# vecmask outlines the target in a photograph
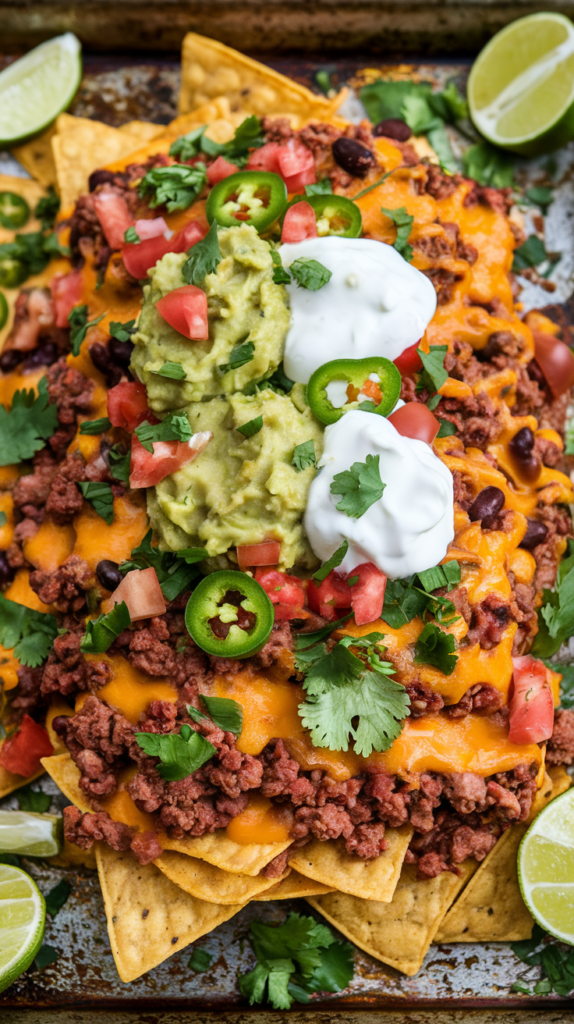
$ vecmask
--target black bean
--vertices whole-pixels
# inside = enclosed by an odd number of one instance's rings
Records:
[[[123,577],[118,568],[118,563],[111,560],[101,560],[96,567],[96,574],[99,581],[103,587],[113,592],[121,582]]]
[[[130,362],[134,346],[131,341],[121,341],[112,336],[108,345],[109,352],[114,362],[118,365],[124,367],[128,367]]]
[[[540,520],[528,518],[527,523],[527,531],[519,546],[527,550],[531,550],[546,540],[548,532],[547,526]]]
[[[337,164],[345,171],[355,177],[365,177],[369,170],[376,165],[376,160],[372,151],[362,144],[355,140],[342,137],[333,142],[332,148],[333,156]]]
[[[411,138],[412,132],[409,126],[404,120],[397,118],[388,118],[378,123],[373,129],[373,135],[379,137],[383,136],[401,142],[406,142]]]
[[[520,461],[526,460],[529,458],[535,443],[535,437],[533,432],[527,425],[518,431],[511,440],[509,444],[509,448],[512,455]]]
[[[61,715],[55,717],[52,721],[52,727],[55,733],[59,736],[65,738],[67,731],[68,724],[70,720],[70,716],[65,715]]]
[[[0,584],[7,584],[11,582],[15,574],[15,570],[9,565],[5,552],[0,552]]]
[[[31,369],[39,367],[52,365],[58,359],[58,349],[54,343],[48,341],[41,344],[32,352],[28,355],[25,361],[25,369]]]
[[[19,364],[23,358],[23,353],[16,349],[10,349],[3,352],[0,356],[0,369],[5,373],[12,372]]]
[[[495,486],[488,486],[480,491],[469,508],[468,513],[471,521],[477,521],[485,519],[495,515],[501,510],[504,504],[505,498],[503,491]]]
[[[123,375],[123,371],[112,359],[108,346],[100,342],[96,342],[90,346],[89,352],[93,363],[100,372],[105,376],[107,384],[110,388],[119,383]]]
[[[97,169],[90,174],[88,181],[89,191],[92,192],[100,185],[111,183],[113,183],[115,176],[113,172],[103,169]]]

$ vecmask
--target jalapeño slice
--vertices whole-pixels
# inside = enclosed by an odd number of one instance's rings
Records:
[[[194,590],[187,604],[185,615],[186,626],[192,638],[201,649],[214,656],[232,658],[243,658],[258,652],[269,638],[274,622],[274,612],[272,603],[260,584],[246,573],[235,570],[222,570],[205,577]]]
[[[330,235],[348,238],[360,237],[362,233],[362,216],[359,207],[352,201],[346,197],[333,194],[320,194],[311,196],[300,195],[290,201],[289,207],[300,201],[307,202],[314,209],[317,225],[317,229],[319,237]]]
[[[20,228],[26,224],[30,216],[30,208],[26,200],[14,192],[8,191],[0,191],[0,225],[7,229],[16,229]]]
[[[206,203],[206,214],[210,225],[215,220],[221,226],[226,227],[237,226],[243,223],[254,226],[258,232],[265,230],[281,216],[287,206],[287,190],[282,178],[275,173],[259,171],[244,171],[232,175],[222,180],[212,190]]]
[[[356,401],[362,392],[366,399],[359,402],[358,409],[386,416],[393,410],[400,395],[401,385],[401,375],[394,363],[383,357],[371,357],[362,360],[343,359],[330,361],[319,367],[312,375],[307,386],[307,400],[314,414],[322,423],[331,424],[339,420],[344,413],[346,404]],[[346,381],[352,390],[350,395],[347,387],[347,403],[338,408],[333,405],[327,393],[327,385],[334,382]]]

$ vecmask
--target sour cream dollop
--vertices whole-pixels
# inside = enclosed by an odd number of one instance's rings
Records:
[[[320,471],[311,484],[304,521],[311,548],[324,563],[346,538],[350,545],[339,571],[349,572],[361,563],[372,562],[386,575],[392,578],[403,578],[432,567],[440,562],[454,536],[453,519],[453,479],[451,473],[425,442],[400,435],[386,417],[354,409],[325,430],[323,455],[319,463]],[[358,520],[335,508],[342,497],[329,491],[335,475],[351,468],[354,462],[365,462],[367,454],[380,456],[379,468],[381,479],[386,485],[381,497]]]
[[[344,358],[358,359],[380,355],[393,360],[422,337],[436,309],[436,292],[429,279],[405,260],[392,246],[375,240],[326,236],[281,246],[279,250],[283,264],[287,268],[298,258],[315,259],[333,273],[329,282],[317,291],[311,291],[294,283],[287,285],[291,307],[291,324],[286,341],[284,359],[285,373],[293,380],[305,384],[317,368],[327,361]]]

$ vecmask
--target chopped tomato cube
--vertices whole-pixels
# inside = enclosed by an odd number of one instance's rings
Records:
[[[136,434],[132,438],[130,472],[130,486],[135,489],[154,486],[167,476],[175,472],[198,456],[206,446],[212,436],[211,432],[198,432],[187,442],[174,441],[160,442],[153,442],[153,452],[148,452],[141,443]]]
[[[313,170],[313,178],[315,181],[314,168],[315,170],[314,156],[310,149],[298,139],[294,137],[278,147],[277,158],[279,167],[279,171],[283,178],[287,179],[306,171]]]
[[[124,243],[125,230],[134,225],[134,220],[128,208],[126,200],[122,195],[109,191],[102,191],[93,195],[94,206],[96,214],[107,242],[112,249],[121,249]]]
[[[29,715],[25,713],[19,728],[16,733],[5,740],[0,750],[0,765],[7,771],[24,777],[28,777],[34,774],[42,768],[40,758],[50,756],[55,752],[46,729],[32,719]]]
[[[258,568],[254,577],[266,592],[274,606],[276,619],[288,619],[302,617],[301,613],[305,600],[305,591],[302,581],[295,577],[283,572],[273,569],[264,569]]]
[[[340,617],[339,610],[351,608],[352,590],[344,576],[332,570],[322,582],[318,584],[313,579],[309,580],[307,592],[309,607],[328,621],[333,621]]]
[[[409,402],[388,416],[388,420],[402,436],[421,440],[431,445],[434,440],[440,427],[440,423],[427,406],[419,402]]]
[[[281,241],[284,243],[293,243],[300,242],[306,239],[317,237],[317,230],[315,212],[309,203],[302,201],[292,206],[287,210],[283,223]]]
[[[278,143],[271,142],[253,151],[250,155],[246,165],[246,170],[261,170],[276,173],[280,173],[278,154],[281,147]]]
[[[143,280],[160,259],[168,252],[185,252],[205,236],[206,231],[198,221],[190,221],[178,232],[169,239],[163,234],[159,234],[149,237],[138,243],[122,244],[122,258],[127,271],[138,280]]]
[[[170,292],[156,303],[156,308],[165,321],[182,335],[190,340],[208,340],[209,336],[207,301],[206,292],[194,285],[185,285]]]
[[[513,658],[513,684],[510,702],[510,717],[508,738],[510,742],[519,744],[538,743],[549,739],[552,735],[554,719],[554,705],[548,670],[540,660],[529,655]]]
[[[137,234],[140,240],[144,240],[160,236],[168,237],[172,235],[164,218],[162,217],[154,218],[143,218],[136,221],[134,226]]]
[[[83,284],[80,270],[76,270],[64,275],[55,275],[50,284],[55,315],[55,325],[59,328],[69,328],[68,316],[75,306],[81,304],[83,292]]]
[[[206,173],[209,184],[213,186],[226,178],[239,171],[239,167],[231,162],[227,161],[221,154],[207,169]]]
[[[416,342],[411,346],[405,349],[397,359],[393,362],[403,377],[419,371],[422,369],[422,361],[416,349],[420,346],[420,342]]]
[[[359,580],[350,587],[351,593],[351,605],[357,625],[363,625],[373,622],[381,617],[387,578],[373,563],[362,563],[348,574],[348,578],[359,576]]]
[[[238,564],[242,568],[261,566],[273,566],[278,563],[280,554],[280,542],[269,540],[257,544],[245,545],[237,545],[237,552]]]
[[[142,423],[146,420],[152,423],[158,423],[157,419],[148,406],[146,389],[144,383],[123,381],[109,390],[107,398],[108,415],[112,425],[132,432]]]
[[[102,607],[104,611],[110,611],[117,604],[125,602],[128,608],[132,622],[158,615],[164,614],[166,610],[166,603],[158,579],[155,568],[151,567],[143,570],[133,570],[127,573],[110,598],[103,602]]]

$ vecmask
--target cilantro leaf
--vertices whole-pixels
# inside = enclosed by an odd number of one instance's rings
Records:
[[[369,119],[375,124],[381,121],[394,118],[403,119],[403,110],[405,102],[408,98],[416,95],[429,96],[432,90],[429,83],[415,83],[411,81],[401,81],[379,80],[362,88],[360,92],[360,98],[367,112]]]
[[[262,130],[262,122],[256,115],[250,115],[237,128],[232,139],[225,143],[219,143],[206,136],[207,125],[201,126],[180,137],[171,145],[169,153],[183,161],[189,160],[202,153],[212,157],[223,155],[238,166],[243,166],[247,160],[250,151],[263,145],[265,140]]]
[[[169,155],[179,159],[180,161],[185,162],[198,155],[201,150],[201,141],[208,125],[203,125],[181,136],[172,143],[169,149]]]
[[[455,640],[454,636],[440,629],[436,624],[429,622],[424,628],[416,642],[414,662],[426,664],[436,667],[446,675],[452,674],[458,660],[458,655],[455,654]]]
[[[569,709],[574,708],[574,665],[570,664],[566,665],[552,662],[547,659],[542,659],[548,668],[562,674],[562,679],[560,685],[560,693],[561,697],[560,704],[561,708]]]
[[[394,629],[398,629],[416,617],[422,614],[427,605],[427,600],[425,595],[414,589],[411,581],[403,580],[394,580],[388,579],[385,592],[382,615],[383,620]]]
[[[460,170],[458,162],[454,155],[451,144],[449,135],[445,126],[442,123],[428,131],[428,139],[429,143],[436,153],[439,159],[442,169],[453,174]]]
[[[109,327],[110,336],[115,338],[121,342],[126,342],[130,340],[131,336],[137,332],[137,328],[135,318],[125,323],[117,322],[110,322]]]
[[[53,228],[55,220],[60,208],[60,198],[50,184],[47,195],[41,197],[36,205],[34,212],[35,217],[41,221],[42,229],[46,231]]]
[[[80,347],[86,336],[87,330],[100,322],[105,315],[105,313],[92,321],[87,321],[87,315],[88,309],[87,305],[74,306],[67,318],[71,328],[70,335],[70,341],[72,353],[75,357],[79,355]]]
[[[129,484],[130,468],[130,453],[121,442],[112,446],[106,455],[110,474],[113,478],[125,484]]]
[[[268,387],[280,394],[288,394],[292,391],[295,382],[288,378],[284,372],[283,363],[280,363],[276,370],[267,378],[259,383],[258,389],[263,390]]]
[[[437,114],[446,121],[455,123],[469,118],[469,109],[467,101],[465,97],[460,91],[453,80],[450,80],[442,92],[432,93],[429,99],[430,104]]]
[[[113,607],[109,613],[101,615],[94,620],[86,620],[86,631],[81,641],[80,648],[83,653],[93,653],[97,654],[106,652],[123,630],[129,627],[131,620],[127,605],[123,601]]]
[[[537,656],[550,657],[557,652],[560,647],[573,633],[574,613],[574,541],[569,540],[568,557],[562,560],[558,568],[554,590],[543,589],[543,604],[538,610],[538,619],[539,631],[536,636],[532,648],[532,653]]]
[[[138,244],[141,240],[134,226],[130,226],[125,230],[124,235],[124,241],[129,244]]]
[[[52,801],[52,797],[40,789],[33,789],[31,783],[17,791],[16,795],[19,808],[23,811],[42,814],[48,811]]]
[[[313,574],[313,579],[318,582],[322,582],[332,570],[339,566],[347,553],[349,544],[348,539],[345,538],[341,544],[325,563]]]
[[[192,166],[185,164],[174,164],[169,166],[154,168],[148,171],[137,187],[139,196],[148,200],[149,205],[152,209],[165,204],[169,213],[175,210],[188,208],[198,197],[206,182],[206,168],[204,163],[200,162]]]
[[[423,366],[416,388],[417,393],[424,389],[432,393],[438,392],[439,388],[444,384],[448,377],[448,373],[444,367],[444,360],[448,350],[448,345],[431,345],[428,353],[423,352],[422,348],[417,348],[417,352],[421,359]]]
[[[411,93],[405,97],[401,110],[403,119],[411,129],[414,134],[418,135],[426,133],[435,128],[442,126],[442,119],[436,115],[429,101],[430,97],[430,93],[424,93],[421,91]]]
[[[369,669],[363,661],[349,650],[348,646],[354,643],[354,638],[345,638],[345,642],[341,641],[326,655],[314,661],[308,669],[303,684],[308,700],[299,706],[299,712],[303,725],[310,730],[313,745],[334,750],[348,750],[350,736],[354,741],[355,753],[368,757],[373,750],[383,751],[389,748],[402,730],[402,721],[409,712],[410,700],[404,687],[387,677],[394,672],[394,665],[382,661],[369,647],[366,653],[376,659],[376,670]]]
[[[38,971],[42,971],[48,966],[57,961],[59,957],[58,951],[52,946],[46,943],[43,943],[34,960],[34,966]]]
[[[174,600],[181,593],[189,588],[191,584],[198,576],[198,570],[194,567],[197,562],[201,561],[207,556],[205,550],[200,548],[184,549],[176,553],[169,551],[163,551],[151,545],[152,535],[152,530],[150,529],[139,546],[132,550],[130,560],[121,563],[119,567],[123,574],[136,569],[154,568],[164,597],[169,601]]]
[[[34,668],[42,664],[48,655],[58,631],[56,618],[52,614],[35,611],[9,599],[0,593],[0,644],[7,649],[14,649],[14,653],[23,665]]]
[[[417,575],[423,589],[428,592],[444,587],[451,587],[460,583],[461,574],[459,564],[455,560],[420,572]]]
[[[242,705],[232,699],[201,694],[201,698],[207,709],[212,720],[218,727],[224,731],[231,732],[238,736],[241,732],[243,723],[243,709]]]
[[[510,187],[514,186],[514,174],[515,158],[484,140],[469,147],[462,156],[463,172],[466,176],[475,180],[481,185],[499,188]]]
[[[456,434],[456,428],[454,424],[447,420],[440,417],[437,417],[439,421],[440,425],[437,435],[438,438],[447,437]]]
[[[294,447],[291,463],[298,473],[312,466],[316,466],[316,457],[314,444],[314,440],[309,440]]]
[[[201,286],[208,274],[215,272],[222,258],[218,238],[217,221],[214,220],[208,232],[204,238],[193,245],[188,251],[188,258],[182,268],[182,276],[186,283]]]
[[[412,261],[413,252],[413,248],[407,243],[411,232],[414,217],[409,215],[405,207],[390,209],[381,207],[381,211],[392,220],[393,224],[397,227],[397,234],[393,246],[403,257],[408,262]]]
[[[83,435],[99,435],[110,429],[112,425],[108,417],[103,417],[99,419],[81,422],[79,429],[79,433]]]
[[[224,374],[228,372],[239,368],[252,360],[254,355],[255,347],[253,343],[248,341],[236,346],[231,350],[228,363],[219,365],[219,370]]]
[[[212,963],[213,957],[208,951],[202,948],[195,948],[188,962],[188,968],[197,972],[203,972],[208,970]]]
[[[304,186],[305,194],[307,196],[321,195],[328,194],[332,194],[333,191],[331,182],[329,178],[323,178],[317,182],[310,184]]]
[[[7,521],[7,517],[6,512],[2,511],[0,511],[0,527],[4,526],[5,525]]]
[[[313,973],[310,987],[316,991],[338,992],[348,986],[354,974],[353,947],[348,941],[337,941],[332,943],[322,952],[320,964]]]
[[[292,276],[297,283],[298,287],[303,287],[312,291],[316,291],[320,289],[329,282],[332,276],[332,272],[325,267],[319,262],[313,259],[300,257],[291,264],[289,269]]]
[[[114,498],[110,483],[104,482],[93,482],[78,482],[78,485],[84,497],[91,505],[96,513],[109,525],[113,522],[114,516],[113,502]]]
[[[534,186],[525,191],[525,199],[532,205],[538,206],[541,210],[543,214],[547,213],[548,208],[554,200],[554,196],[553,189],[545,186]]]
[[[170,361],[166,361],[158,371],[155,372],[164,377],[175,380],[182,380],[186,378],[186,372],[181,363]]]
[[[59,911],[67,901],[72,891],[72,886],[68,880],[64,878],[51,889],[45,896],[46,910],[51,917],[55,918]]]
[[[135,733],[135,740],[145,753],[151,756],[159,757],[161,763],[155,767],[159,774],[165,781],[177,781],[185,778],[198,769],[216,753],[216,748],[201,735],[185,724],[181,726],[180,734],[174,733],[164,735],[143,732]]]
[[[537,267],[549,259],[551,269],[560,257],[550,257],[545,248],[543,241],[535,235],[530,235],[522,245],[515,249],[512,269],[515,273],[519,273],[523,270],[530,267]]]
[[[289,271],[283,267],[280,255],[277,250],[271,249],[270,253],[273,265],[273,282],[280,285],[291,283],[291,276]]]
[[[43,448],[46,440],[56,431],[58,424],[57,406],[49,401],[47,382],[45,376],[38,384],[38,395],[33,389],[15,391],[10,411],[0,404],[0,466],[11,465],[31,458],[35,453]]]
[[[261,415],[236,427],[237,431],[244,435],[245,438],[249,438],[255,435],[262,429],[263,423],[263,416]]]
[[[364,463],[358,462],[354,463],[350,469],[334,475],[330,488],[331,493],[335,495],[341,495],[342,499],[335,507],[352,518],[359,518],[377,501],[381,498],[386,485],[381,479],[379,465],[381,457],[368,454]]]
[[[159,424],[152,424],[146,420],[136,428],[135,433],[143,447],[149,452],[153,452],[153,442],[168,441],[176,440],[184,442],[190,440],[193,435],[187,416],[183,413],[171,412]]]
[[[70,255],[70,250],[60,246],[56,232],[46,234],[41,231],[17,234],[12,241],[0,244],[0,286],[7,287],[16,287],[20,285],[30,276],[41,273],[45,268],[53,256]]]
[[[346,623],[351,617],[353,613],[349,612],[340,619],[312,632],[300,633],[295,637],[295,649],[299,652],[309,649],[311,646],[321,642],[331,636],[332,633]]]

